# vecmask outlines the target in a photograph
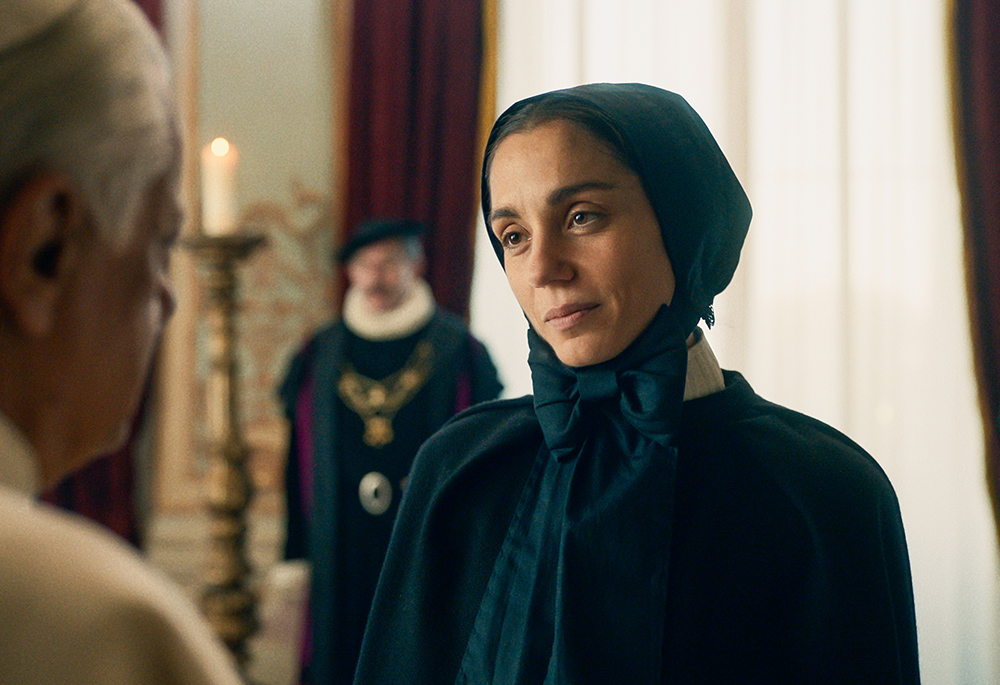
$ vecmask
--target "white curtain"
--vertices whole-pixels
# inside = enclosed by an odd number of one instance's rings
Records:
[[[961,249],[961,230],[952,145],[946,45],[946,0],[573,0],[500,0],[499,107],[542,91],[593,81],[643,81],[682,93],[708,122],[748,191],[755,213],[736,279],[717,304],[718,325],[708,335],[724,367],[740,369],[761,395],[835,425],[863,445],[887,471],[900,499],[913,569],[923,681],[943,684],[1000,682],[996,540],[985,489],[982,440],[972,371]],[[523,319],[481,229],[473,291],[473,326],[498,359],[510,396],[530,392]]]

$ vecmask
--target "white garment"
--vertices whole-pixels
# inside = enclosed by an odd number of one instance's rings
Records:
[[[241,682],[231,657],[182,593],[123,542],[95,524],[35,500],[35,473],[32,449],[7,418],[0,414],[0,681],[6,685],[103,685],[134,684],[237,685]]]
[[[725,388],[725,383],[721,368],[714,353],[700,328],[696,328],[693,334],[694,339],[688,348],[688,357],[684,396],[684,401],[692,400],[718,392]]]
[[[40,34],[64,16],[79,0],[3,0],[0,4],[0,51],[24,42]]]

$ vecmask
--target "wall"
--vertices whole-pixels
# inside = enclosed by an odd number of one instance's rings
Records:
[[[241,422],[250,451],[249,468],[256,492],[251,506],[250,551],[255,571],[263,571],[277,558],[284,510],[280,490],[287,430],[275,398],[275,390],[287,361],[309,331],[331,316],[331,253],[336,232],[336,154],[333,142],[342,119],[334,103],[341,57],[334,33],[345,3],[316,0],[274,0],[255,2],[228,0],[166,0],[166,37],[174,65],[186,146],[184,187],[190,216],[185,234],[199,231],[199,149],[217,136],[225,137],[240,150],[236,192],[240,229],[265,235],[268,244],[240,267],[241,302],[237,322]],[[204,500],[208,453],[204,383],[209,366],[204,274],[189,250],[179,248],[172,267],[181,306],[170,324],[161,354],[155,412],[154,460],[156,467],[149,550],[152,557],[195,593],[202,577],[206,532]]]

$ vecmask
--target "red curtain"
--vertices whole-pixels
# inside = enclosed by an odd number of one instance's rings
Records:
[[[482,43],[481,28],[481,0],[354,0],[347,138],[347,174],[343,237],[347,238],[360,221],[373,216],[389,216],[419,220],[429,228],[426,240],[429,282],[440,305],[462,316],[467,314],[472,272],[479,155],[477,140]]]
[[[99,458],[65,479],[54,488],[41,496],[43,500],[87,517],[105,526],[133,544],[141,544],[141,533],[136,504],[136,476],[134,464],[134,444],[146,411],[142,409],[134,422],[131,435],[126,445],[117,452]],[[144,11],[152,24],[158,31],[162,31],[161,0],[134,0]]]
[[[969,299],[975,362],[985,433],[988,484],[996,520],[1000,522],[1000,343],[1000,0],[954,0],[953,35],[956,144],[965,230],[965,249]]]
[[[153,26],[162,33],[162,4],[161,0],[134,0],[134,2],[142,8]]]
[[[135,498],[137,476],[134,465],[134,445],[142,420],[142,415],[136,417],[131,435],[126,445],[115,453],[101,457],[66,478],[50,491],[43,495],[43,500],[82,515],[101,524],[136,546],[141,546],[142,538]]]

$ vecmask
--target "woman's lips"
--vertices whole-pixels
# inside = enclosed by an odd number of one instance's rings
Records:
[[[551,309],[545,314],[545,323],[549,326],[558,331],[564,331],[574,326],[591,312],[598,305],[587,303],[578,303],[559,306]]]

